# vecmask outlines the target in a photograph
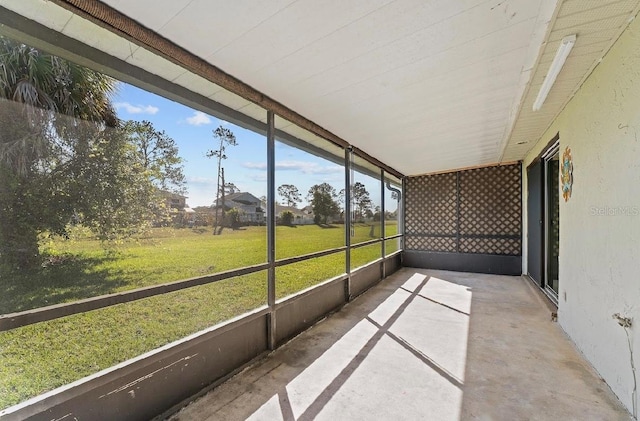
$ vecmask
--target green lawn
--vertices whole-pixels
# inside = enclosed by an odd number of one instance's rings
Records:
[[[46,391],[73,381],[260,306],[266,304],[266,271],[50,321],[39,323],[0,333],[0,408],[4,408]],[[0,288],[4,293],[0,298],[1,314],[193,277],[266,262],[266,229],[262,227],[249,227],[240,230],[225,230],[221,236],[213,236],[209,231],[165,228],[154,229],[150,236],[123,244],[116,251],[106,252],[85,232],[76,232],[70,240],[54,239],[43,243],[43,250],[49,257],[47,266],[28,272],[0,271]],[[344,252],[276,268],[276,294],[281,298],[344,272]],[[277,258],[283,258],[341,246],[345,243],[343,227],[325,228],[314,226],[277,227]],[[380,257],[380,244],[352,250],[352,268]],[[371,227],[358,224],[352,243],[370,240]],[[395,235],[395,224],[386,227],[387,235]],[[387,241],[387,253],[395,245],[397,241]]]

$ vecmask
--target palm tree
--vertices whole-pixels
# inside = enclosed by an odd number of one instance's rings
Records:
[[[65,164],[70,162],[84,142],[80,133],[87,133],[87,126],[102,127],[113,127],[119,124],[110,99],[117,85],[117,81],[105,75],[6,38],[0,36],[0,262],[9,263],[22,267],[30,264],[38,254],[37,234],[43,230],[59,228],[68,222],[68,215],[72,210],[63,195],[55,195],[53,187],[59,180],[56,175]]]
[[[100,73],[49,54],[44,53],[34,48],[0,36],[0,98],[22,104],[21,110],[32,127],[31,135],[37,129],[50,129],[49,123],[53,122],[58,115],[71,116],[81,120],[105,123],[109,126],[114,126],[118,123],[110,98],[116,87],[116,80]],[[5,165],[10,164],[16,171],[23,173],[34,160],[46,153],[47,142],[46,136],[31,136],[27,139],[23,138],[4,139],[0,146],[0,159]]]

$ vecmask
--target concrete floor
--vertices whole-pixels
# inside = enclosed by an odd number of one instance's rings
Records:
[[[400,420],[451,420],[468,419],[491,420],[627,420],[631,417],[550,316],[553,308],[533,285],[518,277],[499,276],[404,268],[356,300],[252,366],[181,410],[172,420],[311,420]]]

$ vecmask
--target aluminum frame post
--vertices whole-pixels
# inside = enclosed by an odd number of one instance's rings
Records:
[[[268,336],[268,345],[271,350],[276,349],[276,317],[275,302],[276,298],[275,271],[275,226],[276,222],[275,209],[275,119],[273,111],[267,111],[267,213],[267,260],[268,264],[267,289],[267,302],[269,307]]]
[[[351,300],[351,223],[351,169],[352,148],[345,148],[345,160],[344,164],[345,168],[345,209],[344,207],[345,244],[346,248],[345,253],[345,271],[347,274],[347,280],[345,286],[345,299],[347,302]]]
[[[381,198],[380,217],[380,226],[382,242],[381,243],[381,256],[382,260],[381,271],[381,279],[384,279],[386,271],[385,263],[386,249],[386,244],[385,237],[386,239],[385,220],[385,171],[382,169],[380,169]]]

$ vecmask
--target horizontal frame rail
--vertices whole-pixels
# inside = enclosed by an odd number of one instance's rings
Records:
[[[386,239],[380,238],[376,238],[378,239],[374,239],[359,243],[350,245],[350,248],[353,249],[359,248],[374,244],[383,242]]]
[[[521,235],[495,234],[450,234],[428,233],[406,233],[407,236],[423,238],[433,238],[437,237],[448,238],[459,238],[464,239],[468,238],[479,239],[521,239]]]
[[[343,273],[314,285],[292,294],[276,300],[275,307],[277,309],[281,308],[284,306],[301,299],[314,293],[317,289],[340,282],[344,282],[348,281],[349,275],[345,273]]]
[[[89,67],[96,68],[117,78],[204,112],[224,115],[227,120],[242,127],[266,133],[267,125],[132,65],[108,55],[103,52],[64,35],[0,6],[0,24],[2,33],[34,43],[36,48],[41,48]],[[237,91],[241,96],[343,148],[348,148],[360,157],[390,174],[402,179],[403,175],[359,149],[351,146],[347,142],[211,65],[201,61],[197,57],[162,38],[123,15],[119,15],[103,3],[80,0],[53,0],[59,5],[151,50],[191,71],[208,79],[233,92]],[[403,233],[360,243],[283,259],[256,265],[198,277],[88,298],[76,301],[5,314],[0,314],[0,332],[28,325],[116,305],[253,273],[374,244],[397,238],[403,238]],[[178,55],[167,54],[174,52]]]
[[[90,311],[115,305],[139,300],[188,288],[212,283],[226,279],[258,272],[269,268],[269,264],[265,263],[213,274],[147,287],[89,298],[77,301],[6,314],[0,316],[0,331],[4,331],[35,323],[51,320],[71,315]]]
[[[17,312],[0,315],[0,332],[21,327],[31,324],[55,319],[125,303],[135,301],[184,289],[208,284],[231,278],[250,274],[269,269],[269,263],[261,264],[178,281],[93,297],[67,303],[58,304]],[[342,246],[337,248],[281,259],[274,262],[274,267],[280,267],[346,251],[348,246]],[[353,249],[379,243],[383,241],[403,237],[402,233],[382,239],[375,239],[350,246]]]
[[[149,414],[158,414],[156,418],[166,417],[174,413],[188,402],[217,386],[223,381],[267,354],[266,335],[263,328],[272,309],[265,305],[142,354],[8,408],[0,412],[12,419],[37,418],[43,414],[58,419],[70,413],[79,418],[98,413],[110,417],[124,414],[130,418],[150,418]],[[284,320],[293,320],[293,324],[277,325],[280,329],[278,345],[344,306],[350,300],[335,293],[341,290],[340,284],[349,282],[349,275],[342,274],[276,301],[274,308]],[[379,258],[353,272],[359,279],[359,294],[370,288],[387,276],[374,269],[381,263]],[[194,357],[201,353],[222,349],[237,358],[230,363],[224,358]],[[176,380],[181,381],[181,387],[191,391],[187,398],[177,393],[166,392]],[[127,391],[135,383],[136,399],[132,400]],[[248,333],[253,333],[246,341],[241,338]],[[292,314],[306,317],[291,318]]]
[[[382,239],[385,240],[391,240],[403,237],[405,235],[403,234],[397,234],[395,235],[390,236],[386,236]]]
[[[325,250],[323,251],[310,253],[303,255],[280,259],[274,262],[275,267],[279,267],[308,260],[315,258],[322,257],[334,254],[340,252],[344,251],[348,248],[346,246],[342,246],[337,248]]]

